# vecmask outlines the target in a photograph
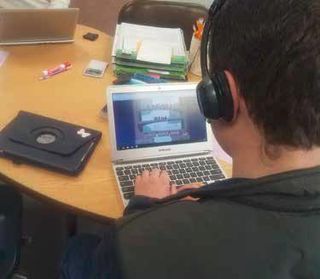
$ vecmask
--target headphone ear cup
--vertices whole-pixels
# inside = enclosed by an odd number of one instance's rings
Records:
[[[205,78],[198,84],[196,89],[198,104],[201,112],[204,116],[205,118],[210,119],[218,119],[220,116],[219,110],[219,106],[216,93],[211,79],[209,78]]]
[[[225,72],[218,72],[214,74],[213,78],[212,78],[215,89],[218,95],[217,98],[219,102],[219,108],[221,117],[226,121],[231,121],[234,117],[234,106],[233,99],[230,88],[228,80],[226,75]]]
[[[227,78],[224,72],[217,72],[211,78],[205,77],[197,86],[197,98],[200,109],[205,118],[215,120],[222,118],[227,121],[232,121],[234,114],[233,101],[232,96]]]

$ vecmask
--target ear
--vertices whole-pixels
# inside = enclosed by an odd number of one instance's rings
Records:
[[[234,112],[232,121],[234,121],[235,120],[237,116],[239,111],[240,99],[239,90],[234,77],[230,71],[226,70],[224,72],[227,78],[227,79],[229,86],[230,91],[232,96],[233,102],[233,112]]]

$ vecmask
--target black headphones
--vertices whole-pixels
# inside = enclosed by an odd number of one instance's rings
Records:
[[[214,32],[211,30],[213,25],[214,18],[223,5],[226,0],[215,0],[209,10],[209,15],[204,28],[201,44],[201,57],[200,59],[201,63],[202,81],[197,86],[197,98],[200,110],[205,117],[210,120],[215,120],[221,118],[227,121],[231,121],[234,115],[233,100],[227,78],[224,72],[216,72],[211,75],[208,68],[207,59],[208,43]]]

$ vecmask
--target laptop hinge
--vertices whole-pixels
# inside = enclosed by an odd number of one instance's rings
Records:
[[[204,151],[196,153],[181,154],[177,154],[169,156],[160,156],[152,158],[142,158],[138,160],[122,160],[124,159],[114,160],[113,163],[116,164],[128,164],[144,162],[148,161],[149,162],[162,160],[166,160],[179,159],[187,157],[192,157],[199,156],[210,155],[212,152],[212,150],[207,150],[209,151]]]

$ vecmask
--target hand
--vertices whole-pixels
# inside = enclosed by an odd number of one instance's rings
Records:
[[[158,198],[160,199],[171,195],[173,190],[176,191],[176,188],[171,186],[170,181],[169,174],[165,171],[161,171],[158,169],[153,169],[152,171],[144,170],[141,175],[137,175],[135,182],[135,195],[141,195],[153,198]]]
[[[154,169],[150,172],[146,170],[141,173],[143,174],[136,176],[135,187],[135,195],[141,195],[153,198],[163,198],[177,193],[184,190],[191,189],[196,189],[203,185],[199,183],[185,185],[177,189],[176,185],[171,185],[169,176],[166,171],[161,171],[158,169]],[[187,197],[183,200],[198,200],[191,197]]]
[[[188,184],[180,187],[178,188],[177,189],[175,185],[173,185],[172,190],[172,194],[175,194],[184,190],[194,189],[198,189],[199,187],[203,186],[203,183],[197,183],[199,182],[192,184]],[[190,196],[188,196],[182,199],[183,200],[196,201],[199,199],[197,198],[193,198]]]

